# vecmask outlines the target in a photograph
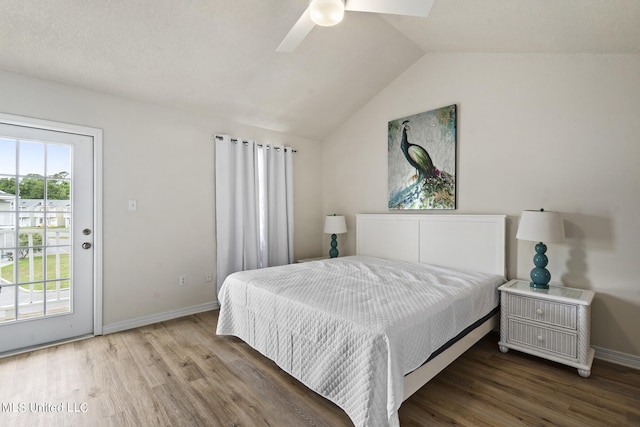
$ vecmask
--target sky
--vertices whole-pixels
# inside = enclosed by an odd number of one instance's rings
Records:
[[[32,173],[44,176],[62,172],[71,172],[71,146],[58,144],[29,141],[23,141],[5,138],[0,138],[0,177],[4,177],[18,174],[22,176]],[[16,159],[19,158],[18,169],[16,172]]]

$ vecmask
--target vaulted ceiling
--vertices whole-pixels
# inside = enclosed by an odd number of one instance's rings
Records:
[[[276,53],[275,49],[308,5],[305,0],[0,0],[0,69],[87,88],[111,94],[200,113],[218,118],[320,140],[350,116],[402,72],[426,53],[436,52],[523,53],[640,53],[640,0],[436,0],[428,18],[415,18],[365,13],[347,12],[343,22],[331,28],[315,27],[294,53]]]

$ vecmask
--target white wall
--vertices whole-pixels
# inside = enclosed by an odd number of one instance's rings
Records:
[[[544,208],[565,213],[568,239],[564,244],[548,245],[552,282],[597,291],[592,312],[592,344],[607,349],[640,356],[640,136],[640,55],[521,55],[499,54],[427,54],[392,83],[324,141],[323,209],[325,214],[335,212],[347,215],[349,232],[338,237],[342,254],[355,253],[354,213],[387,212],[387,121],[452,104],[458,104],[458,166],[457,197],[459,213],[502,213],[508,215],[508,265],[510,278],[527,278],[532,265],[533,243],[516,241],[515,234],[520,213],[524,209]]]
[[[281,145],[289,145],[298,150],[294,162],[295,190],[295,251],[297,259],[318,255],[322,238],[321,191],[321,146],[317,142],[171,109],[0,71],[0,112],[99,128],[103,129],[104,255],[104,324],[125,323],[130,320],[174,311],[215,301],[215,240],[214,145],[211,138],[214,133],[224,133]],[[177,277],[187,273],[189,285],[179,288]],[[128,199],[137,199],[137,212],[127,211]],[[207,271],[214,273],[214,282],[204,282]]]

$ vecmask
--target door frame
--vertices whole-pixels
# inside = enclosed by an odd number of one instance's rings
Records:
[[[0,113],[0,123],[25,127],[89,136],[93,139],[93,191],[94,195],[93,200],[93,275],[93,335],[103,335],[103,285],[102,281],[103,273],[103,252],[102,229],[103,220],[102,209],[103,196],[102,191],[102,182],[103,172],[102,168],[103,150],[103,133],[102,129],[22,116]]]

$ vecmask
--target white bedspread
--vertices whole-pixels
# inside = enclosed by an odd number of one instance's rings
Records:
[[[221,307],[217,328],[218,335],[236,335],[310,388],[343,408],[356,426],[393,426],[399,424],[397,412],[403,400],[403,377],[424,363],[431,353],[498,305],[499,299],[497,287],[506,281],[502,276],[454,270],[422,264],[354,256],[234,273],[225,280],[219,296]]]

